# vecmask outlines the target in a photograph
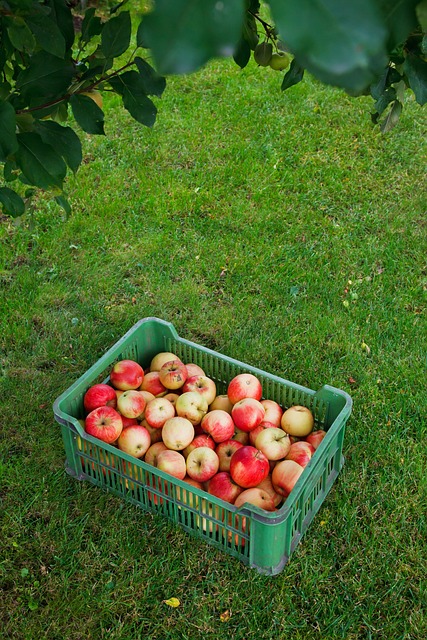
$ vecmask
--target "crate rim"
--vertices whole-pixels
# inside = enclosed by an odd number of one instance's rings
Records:
[[[54,413],[65,421],[56,420],[61,424],[68,425],[69,421],[66,415],[59,406],[63,399],[69,396],[71,392],[78,388],[83,380],[93,379],[106,367],[102,364],[119,350],[119,346],[123,343],[137,330],[140,325],[150,321],[154,321],[167,327],[171,332],[175,339],[182,343],[200,350],[207,354],[217,357],[225,358],[230,362],[255,374],[265,375],[267,373],[259,368],[222,353],[181,337],[178,333],[174,325],[170,322],[154,316],[149,316],[139,320],[117,341],[102,355],[96,361],[89,369],[80,376],[61,394],[55,400],[53,404]],[[353,402],[351,396],[345,391],[330,385],[324,385],[315,391],[307,387],[291,381],[281,376],[269,373],[268,376],[272,381],[288,385],[309,395],[314,396],[324,389],[330,392],[345,398],[345,405],[341,411],[340,416],[344,411],[346,417],[350,415]]]

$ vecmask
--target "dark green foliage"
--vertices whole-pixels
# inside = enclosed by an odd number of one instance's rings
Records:
[[[306,69],[322,82],[341,87],[353,96],[371,94],[374,100],[373,123],[379,123],[384,133],[396,124],[402,110],[405,91],[411,88],[419,105],[426,103],[427,89],[426,0],[362,0],[357,3],[344,3],[339,0],[275,0],[262,4],[257,0],[157,0],[148,13],[144,2],[142,18],[136,16],[137,6],[128,11],[126,1],[115,4],[101,3],[83,10],[80,3],[57,0],[0,0],[0,158],[5,182],[18,185],[2,191],[1,203],[5,213],[17,216],[22,209],[22,184],[54,190],[56,197],[61,197],[68,168],[76,172],[82,159],[79,138],[65,122],[71,117],[84,133],[102,135],[106,132],[100,91],[114,92],[120,96],[123,107],[142,125],[153,127],[158,109],[149,96],[161,97],[167,82],[161,74],[183,74],[193,72],[215,57],[232,57],[239,67],[245,68],[253,56],[257,63],[266,66],[270,63],[259,51],[277,52],[286,51],[294,57],[283,77],[281,87],[285,91],[302,80]]]

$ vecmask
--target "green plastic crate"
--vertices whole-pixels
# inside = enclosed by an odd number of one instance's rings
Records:
[[[66,455],[66,471],[75,478],[88,481],[115,494],[145,510],[165,516],[189,532],[262,573],[273,575],[281,572],[325,499],[341,469],[344,461],[342,453],[345,426],[352,409],[352,398],[344,391],[325,385],[316,392],[179,337],[172,324],[160,319],[151,317],[140,320],[85,373],[56,400],[53,407],[55,419],[61,426]],[[263,387],[263,397],[275,400],[284,408],[298,404],[308,406],[315,416],[315,427],[328,432],[283,506],[275,512],[267,512],[259,508],[246,506],[239,509],[122,452],[118,449],[86,434],[78,420],[84,417],[83,398],[87,389],[96,382],[107,381],[112,365],[122,359],[134,359],[147,368],[153,356],[162,351],[169,351],[177,354],[183,361],[196,363],[217,383],[217,394],[226,393],[229,381],[239,373],[250,372],[258,377]]]

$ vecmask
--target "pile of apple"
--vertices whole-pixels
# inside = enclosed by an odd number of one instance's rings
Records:
[[[303,406],[293,406],[285,410],[274,400],[262,398],[262,386],[257,377],[249,373],[238,374],[229,383],[226,394],[218,395],[215,382],[195,363],[183,363],[174,353],[161,352],[154,357],[146,371],[134,360],[121,360],[111,368],[109,384],[95,384],[88,389],[84,397],[85,419],[83,424],[87,433],[187,483],[238,507],[246,503],[255,505],[267,511],[274,511],[283,504],[326,433],[322,430],[314,430],[314,419],[311,411]]]

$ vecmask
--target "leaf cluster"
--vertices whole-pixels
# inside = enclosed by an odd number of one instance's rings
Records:
[[[352,96],[371,94],[374,101],[372,119],[386,133],[396,124],[402,109],[405,91],[410,89],[420,105],[425,104],[427,93],[427,0],[361,0],[344,3],[340,0],[227,0],[155,0],[134,31],[131,24],[134,13],[126,9],[127,0],[123,0],[101,14],[93,5],[77,16],[73,7],[78,3],[68,0],[0,0],[0,161],[3,165],[4,186],[0,186],[0,202],[7,213],[17,217],[24,212],[26,200],[35,188],[50,189],[68,213],[69,207],[63,189],[67,171],[76,172],[82,160],[81,142],[76,132],[67,122],[72,118],[85,133],[104,135],[103,91],[110,91],[120,96],[123,106],[138,123],[151,127],[155,122],[157,110],[152,98],[161,96],[166,86],[165,75],[191,73],[215,57],[231,57],[243,69],[253,56],[258,65],[267,66],[272,55],[280,64],[271,66],[281,73],[293,58],[282,79],[281,89],[285,91],[302,80],[306,69],[323,83],[344,88]],[[154,60],[152,67],[142,55],[147,49]],[[75,17],[80,17],[80,30],[75,31]]]
[[[380,125],[382,131],[386,132],[396,125],[403,107],[405,91],[412,90],[418,103],[424,106],[427,94],[427,1],[418,2],[413,0],[394,2],[390,0],[365,0],[360,3],[347,3],[339,9],[337,2],[326,0],[299,3],[270,0],[271,20],[267,21],[261,17],[262,8],[257,1],[247,0],[247,9],[240,38],[233,58],[242,69],[247,65],[253,52],[255,61],[259,63],[257,51],[267,44],[275,50],[291,52],[294,57],[289,69],[283,77],[281,89],[286,90],[303,80],[305,68],[323,82],[344,88],[351,96],[371,95],[374,100],[373,122]]]
[[[156,107],[149,96],[160,96],[165,88],[165,81],[141,55],[141,44],[132,45],[132,24],[130,12],[122,9],[124,2],[112,8],[108,19],[102,19],[93,6],[84,13],[80,32],[75,32],[73,12],[64,0],[0,0],[0,69],[1,73],[0,96],[0,160],[3,164],[4,186],[0,187],[0,200],[5,211],[14,217],[24,214],[26,201],[33,193],[34,187],[52,190],[58,202],[68,213],[70,208],[63,190],[67,170],[76,172],[82,160],[82,151],[80,138],[71,126],[64,124],[72,117],[83,131],[90,134],[104,134],[104,115],[100,90],[114,92],[120,95],[124,107],[139,123],[152,127],[156,116]],[[8,186],[15,181],[17,187]],[[129,57],[122,61],[124,54]]]

